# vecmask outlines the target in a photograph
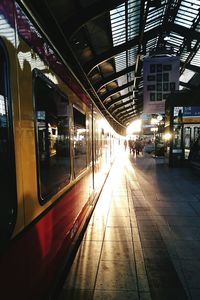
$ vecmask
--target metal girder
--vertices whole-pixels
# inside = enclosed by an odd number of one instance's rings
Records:
[[[174,21],[178,12],[178,10],[180,6],[182,0],[178,0],[175,2],[172,0],[170,0],[166,2],[167,7],[166,8],[164,17],[163,22],[163,27],[166,34],[173,30],[174,30]],[[160,34],[157,44],[158,45],[163,42],[164,42],[164,44],[166,44],[166,40],[165,42],[163,40],[163,36],[161,35]]]
[[[126,116],[128,117],[123,119],[123,123],[127,124],[128,126],[130,123],[130,121],[132,121],[136,119],[137,117],[138,119],[138,113],[141,113],[139,112],[135,113],[134,115],[128,116]]]
[[[127,101],[117,105],[118,106],[114,106],[108,110],[111,112],[112,113],[116,110],[120,109],[120,108],[125,106],[129,104],[133,104],[133,99]]]
[[[116,99],[113,100],[108,103],[108,105],[105,105],[108,110],[112,105],[113,105],[117,103],[122,101],[122,100],[131,96],[132,94],[132,92],[130,92],[121,96]]]
[[[187,69],[195,72],[196,73],[200,73],[200,67],[193,65],[192,65],[188,63],[185,67],[185,63],[181,62],[180,63],[180,64],[183,69],[184,65],[186,70]]]
[[[88,6],[80,8],[78,12],[70,17],[66,21],[61,24],[62,29],[65,34],[65,36],[69,39],[85,24],[90,21],[94,19],[95,19],[103,14],[107,13],[111,10],[123,3],[124,3],[124,0],[117,0],[101,1],[97,1],[96,2]]]
[[[126,68],[125,68],[122,70],[113,74],[113,75],[107,77],[101,81],[95,84],[94,87],[96,91],[100,90],[101,88],[109,83],[126,74],[132,71],[133,71],[134,65]]]
[[[133,99],[129,100],[126,102],[124,102],[116,107],[116,106],[112,109],[110,109],[110,112],[113,113],[117,110],[121,110],[119,109],[124,108],[125,110],[125,106],[129,104],[129,105],[132,104],[133,106],[133,100],[131,100]]]
[[[114,114],[116,117],[117,118],[121,121],[122,120],[123,120],[124,115],[126,115],[134,112],[136,111],[130,108],[125,109],[127,110],[123,109],[125,110],[120,110],[122,111],[116,114]]]
[[[142,64],[140,58],[141,51],[144,40],[144,32],[146,21],[147,15],[148,13],[149,1],[147,2],[147,6],[145,9],[145,1],[143,0],[141,2],[140,18],[139,33],[140,33],[139,37],[138,50],[135,65],[135,74],[137,75],[140,73],[141,65]],[[135,77],[134,81],[134,85],[133,86],[135,90],[137,87],[137,80]]]
[[[132,111],[134,108],[130,106],[128,107],[124,108],[126,107],[120,109],[120,110],[112,112],[113,115],[117,118],[122,114],[120,113]]]
[[[133,39],[129,41],[118,46],[113,47],[112,49],[98,56],[83,66],[86,73],[89,74],[96,66],[105,61],[112,58],[118,54],[132,48],[133,47],[137,45],[138,45],[140,37],[138,36]],[[177,24],[173,24],[173,31],[190,40],[195,39],[200,40],[200,32],[195,31]],[[162,26],[158,26],[148,31],[144,32],[143,37],[144,44],[146,40],[151,39],[156,36],[157,36],[160,31],[162,30]]]
[[[194,39],[198,41],[200,40],[200,32],[197,31],[192,28],[191,29],[189,28],[184,27],[178,24],[173,24],[173,31],[179,34],[184,37],[188,40],[190,41]]]
[[[123,114],[124,118],[123,117],[123,122],[127,120],[128,119],[132,118],[132,116],[129,117],[129,114],[127,117],[126,114]],[[142,111],[138,109],[134,111],[135,115],[135,116],[139,116],[137,115]],[[124,117],[124,115],[125,115],[125,116]]]
[[[107,60],[112,58],[118,54],[132,48],[137,45],[138,45],[139,41],[139,36],[137,36],[131,40],[127,41],[127,42],[117,46],[113,47],[111,50],[107,51],[100,55],[96,56],[96,58],[86,63],[83,67],[86,73],[87,74],[88,74],[97,66],[101,63]],[[146,32],[145,32],[143,37],[145,41],[149,39],[152,39],[155,35],[156,37],[158,33],[162,28],[162,26],[158,26],[154,28]]]
[[[138,111],[134,108],[127,108],[129,109],[125,109],[121,112],[116,114],[116,117],[119,119],[125,115],[126,114],[132,111]]]
[[[114,108],[111,110],[110,108],[111,113],[112,113],[116,110],[124,106],[124,110],[125,108],[126,110],[125,105],[129,104],[133,104],[134,107],[137,108],[141,106],[141,103],[133,103],[133,99],[130,100],[126,101],[128,102],[124,102],[116,107],[115,105]]]
[[[117,87],[117,88],[110,91],[106,93],[105,93],[104,97],[101,97],[102,102],[103,102],[109,97],[110,97],[119,92],[132,85],[133,85],[133,82],[135,81],[130,81],[132,82],[129,82],[121,86]]]
[[[187,88],[188,89],[194,89],[197,88],[189,83],[187,83],[179,81],[179,84],[182,86]]]

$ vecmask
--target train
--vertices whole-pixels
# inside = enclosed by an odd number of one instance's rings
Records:
[[[98,200],[99,195],[119,147],[121,136],[111,126],[58,52],[56,48],[20,5],[15,0],[0,0],[0,188],[1,192],[0,227],[0,297],[5,300],[16,299],[52,299],[59,278],[70,261],[73,251],[85,227]]]

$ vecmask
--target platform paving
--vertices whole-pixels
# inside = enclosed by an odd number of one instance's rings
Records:
[[[189,168],[184,167],[174,168],[169,168],[162,158],[153,158],[149,155],[134,156],[126,152],[121,151],[114,163],[86,231],[84,237],[63,287],[59,300],[96,300],[100,299],[107,300],[186,300],[200,300],[200,295],[200,177]]]

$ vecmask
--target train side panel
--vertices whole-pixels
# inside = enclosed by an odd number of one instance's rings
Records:
[[[62,63],[52,49],[42,38],[31,22],[25,15],[17,4],[11,1],[1,1],[0,12],[6,26],[4,31],[0,29],[1,39],[8,54],[9,83],[12,117],[15,168],[13,170],[16,180],[16,213],[12,236],[9,243],[0,255],[0,294],[6,299],[18,298],[23,299],[48,299],[56,280],[69,256],[72,246],[90,215],[98,198],[98,193],[102,186],[111,165],[111,147],[112,133],[108,124],[81,89],[74,78],[70,78],[66,67]],[[59,176],[53,176],[57,189],[52,193],[47,193],[49,181],[45,180],[45,190],[42,182],[54,166],[58,170],[59,164],[66,155],[63,141],[58,143],[61,136],[55,123],[49,121],[42,125],[38,117],[44,113],[38,106],[45,101],[51,105],[52,99],[37,91],[37,76],[40,86],[44,85],[47,90],[51,91],[55,90],[55,96],[66,100],[67,111],[65,116],[67,132],[66,140],[69,145],[67,166],[69,174],[66,181],[59,186],[56,183]],[[41,150],[40,130],[46,134],[51,133],[51,139],[44,138],[44,149],[49,141],[48,156],[52,168],[46,168],[45,151]],[[62,111],[56,120],[63,120]]]

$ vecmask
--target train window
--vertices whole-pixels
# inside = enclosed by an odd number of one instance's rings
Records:
[[[38,182],[40,194],[40,199],[42,203],[46,201],[68,183],[70,178],[70,161],[69,138],[69,128],[68,105],[68,101],[66,95],[62,94],[49,80],[37,71],[34,71],[34,90],[36,122],[37,149],[38,157],[38,176],[39,180]]]
[[[9,100],[9,92],[7,68],[8,67],[6,54],[0,42],[0,167],[0,186],[1,194],[0,217],[0,248],[5,245],[8,241],[12,233],[15,222],[16,216],[17,203],[16,190],[16,184],[14,152],[13,132],[12,127],[12,121],[11,104]]]
[[[74,171],[76,176],[87,166],[86,149],[86,116],[78,110],[75,108],[73,108],[74,124]]]

